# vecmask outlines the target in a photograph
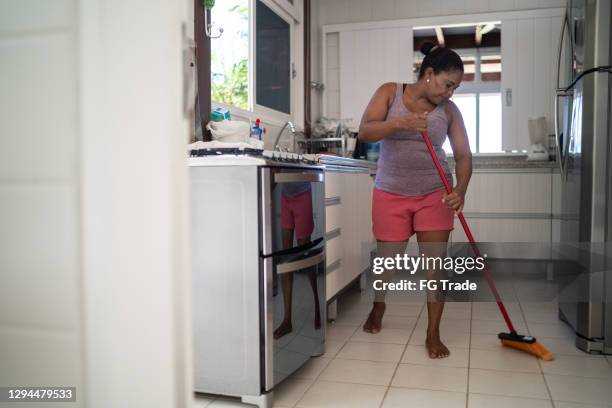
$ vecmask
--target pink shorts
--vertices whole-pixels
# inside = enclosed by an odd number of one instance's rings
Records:
[[[372,199],[372,211],[373,233],[377,240],[384,241],[406,241],[417,231],[447,231],[453,229],[454,219],[454,211],[446,206],[442,201],[444,190],[437,190],[431,193],[419,196],[404,196],[387,192],[374,188]]]
[[[282,195],[281,202],[281,225],[282,229],[290,229],[295,230],[296,239],[310,238],[314,228],[311,189],[295,196]]]

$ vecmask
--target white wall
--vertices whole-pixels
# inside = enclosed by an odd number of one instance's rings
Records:
[[[188,179],[185,148],[188,141],[187,121],[182,111],[182,54],[181,21],[185,20],[190,1],[110,0],[83,0],[80,5],[81,135],[83,226],[84,347],[86,351],[86,375],[89,407],[183,407],[189,405],[191,385],[190,330],[190,295]]]
[[[380,0],[376,1],[362,0],[313,0],[313,10],[318,11],[317,18],[313,20],[313,34],[320,38],[322,34],[321,27],[325,25],[371,21],[394,20],[421,17],[470,14],[503,11],[511,11],[558,7],[565,7],[565,0]],[[313,80],[320,81],[323,76],[322,72],[321,59],[322,47],[313,44],[320,44],[320,39],[318,43],[313,42],[312,58],[313,64],[318,61],[318,65],[313,66]],[[340,112],[339,105],[335,105],[334,93],[328,97],[328,112],[331,117]],[[321,114],[321,108],[317,109],[314,103],[312,117],[315,121]],[[330,39],[327,47],[332,47],[334,40]],[[329,86],[333,87],[334,83],[328,78]],[[328,34],[330,36],[338,34]]]
[[[566,0],[380,0],[376,1],[362,0],[315,0],[319,5],[319,25],[357,22],[386,20],[443,15],[454,15],[519,10],[559,7],[565,7]]]
[[[191,386],[187,180],[184,151],[188,133],[182,110],[181,20],[185,20],[189,2],[97,0],[5,0],[0,3],[0,232],[0,385],[76,386],[78,402],[73,407],[185,407],[191,403]]]

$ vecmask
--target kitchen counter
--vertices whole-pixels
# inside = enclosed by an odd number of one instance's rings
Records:
[[[365,168],[372,169],[376,169],[377,166],[376,163],[371,161],[331,155],[315,154],[317,155],[304,155],[305,157],[312,156],[312,160],[321,164],[327,165],[338,166],[345,166]]]
[[[317,163],[324,166],[326,171],[333,172],[367,173],[366,174],[375,175],[377,166],[375,162],[332,155],[316,154],[305,154],[304,157]]]
[[[527,155],[515,154],[509,155],[481,155],[473,156],[472,159],[473,169],[544,169],[555,169],[559,166],[556,161],[527,161],[526,159]],[[453,156],[447,158],[448,164],[453,169],[455,164]]]
[[[473,169],[476,171],[486,171],[486,172],[498,170],[503,171],[519,171],[524,170],[527,172],[553,172],[558,169],[558,165],[556,161],[526,161],[526,154],[511,154],[507,155],[475,155],[472,159]],[[329,170],[336,170],[340,166],[364,169],[369,169],[370,173],[375,174],[377,166],[376,162],[328,155],[314,155],[313,160],[325,165]],[[449,156],[447,159],[451,171],[454,171],[455,164],[453,156]]]

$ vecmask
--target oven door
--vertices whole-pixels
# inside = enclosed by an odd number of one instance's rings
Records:
[[[263,364],[263,389],[267,391],[297,370],[312,356],[323,354],[325,319],[325,224],[324,174],[322,170],[274,167],[261,167],[262,213],[262,234],[260,258],[262,264],[263,308],[262,330],[264,337],[262,358]]]

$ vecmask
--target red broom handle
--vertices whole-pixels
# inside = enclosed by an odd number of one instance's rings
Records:
[[[516,332],[505,307],[490,275],[486,267],[483,274],[495,298],[501,313],[510,332]],[[448,194],[452,193],[452,188],[447,179],[444,171],[432,145],[428,135],[426,132],[421,132],[422,136],[436,167],[442,181]],[[457,215],[460,221],[473,250],[477,257],[482,257],[481,253],[470,230],[468,225],[462,212],[458,211]]]

